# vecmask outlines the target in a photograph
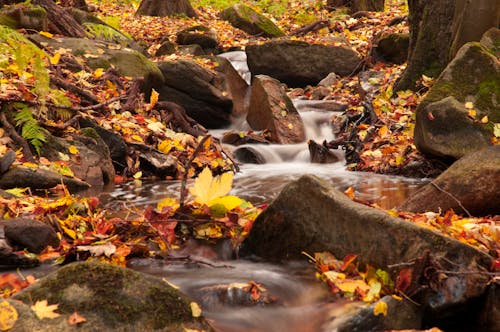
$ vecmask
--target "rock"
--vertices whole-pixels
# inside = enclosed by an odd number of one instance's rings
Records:
[[[383,80],[385,76],[385,73],[380,71],[364,71],[358,74],[358,92],[360,96],[360,99],[364,100],[368,96],[369,100],[373,99],[373,96],[378,92],[380,87],[383,83]]]
[[[38,43],[44,43],[49,46],[54,50],[62,48],[71,50],[71,53],[76,56],[82,56],[88,66],[93,69],[102,68],[106,69],[112,66],[117,68],[120,74],[124,76],[139,77],[144,77],[146,90],[154,86],[160,85],[163,81],[163,75],[156,65],[141,53],[135,50],[124,47],[118,44],[101,41],[87,39],[63,37],[53,38],[48,38],[39,34],[29,36]]]
[[[330,87],[332,85],[337,82],[340,78],[340,76],[332,72],[330,73],[318,83],[318,86]]]
[[[209,50],[213,50],[217,48],[219,42],[217,35],[215,31],[205,26],[198,25],[182,30],[176,34],[176,40],[177,44],[182,45],[189,45],[196,44],[200,46],[205,51]]]
[[[343,104],[333,100],[308,100],[294,99],[293,101],[294,105],[299,112],[313,111],[320,112],[343,112],[348,109],[348,104]]]
[[[490,29],[484,33],[480,41],[481,45],[482,45],[488,49],[494,54],[498,56],[500,56],[500,29],[496,28],[492,28]]]
[[[483,293],[488,282],[488,275],[480,273],[476,274],[461,273],[467,271],[487,271],[492,262],[492,257],[468,245],[433,231],[394,217],[385,212],[354,202],[342,193],[315,176],[305,175],[285,187],[274,201],[256,219],[249,235],[244,244],[244,250],[270,260],[299,259],[304,251],[310,253],[328,251],[337,257],[343,257],[348,254],[357,254],[361,260],[375,267],[385,268],[389,265],[409,262],[423,256],[425,252],[430,252],[446,271],[453,271],[432,290],[428,288],[417,301],[422,304],[422,308],[437,315],[444,311],[461,305]]]
[[[23,267],[24,268],[33,267],[39,265],[39,261],[37,259],[27,256],[22,253],[14,252],[13,248],[9,244],[4,238],[0,238],[0,267],[3,268]]]
[[[124,140],[121,136],[117,134],[113,131],[105,129],[100,126],[93,120],[89,118],[79,118],[79,124],[81,128],[93,128],[100,137],[104,142],[108,148],[110,157],[112,161],[113,166],[116,172],[120,172],[124,170],[127,164],[126,160],[127,154],[127,146]]]
[[[361,309],[352,315],[347,315],[339,317],[332,322],[323,327],[323,331],[331,331],[346,332],[357,331],[370,332],[414,329],[418,329],[422,328],[422,312],[418,306],[407,300],[397,300],[389,296],[385,296],[376,303]],[[387,315],[374,315],[374,307],[379,302],[384,302],[387,306]]]
[[[203,307],[212,310],[226,306],[239,306],[243,307],[254,306],[260,306],[272,304],[277,301],[264,287],[253,282],[247,283],[240,283],[222,284],[207,286],[197,289],[194,295],[200,302]],[[252,297],[253,291],[260,296],[256,299]]]
[[[16,7],[4,9],[0,11],[0,24],[7,26],[13,29],[22,29],[40,31],[48,31],[48,23],[47,14],[44,8],[37,6],[31,6],[31,8],[24,8]]]
[[[83,181],[56,173],[48,170],[28,168],[29,167],[15,166],[17,167],[12,167],[0,177],[0,188],[4,189],[19,188],[31,188],[32,190],[43,189],[50,189],[62,183],[64,183],[71,192],[88,189],[91,185]]]
[[[233,151],[233,154],[237,161],[241,162],[242,163],[259,164],[263,164],[267,163],[263,155],[255,148],[251,146],[241,146],[243,147],[239,147]]]
[[[179,53],[183,55],[201,56],[206,55],[206,54],[203,48],[200,46],[196,44],[191,44],[193,45],[179,45],[178,48]]]
[[[402,64],[406,62],[408,57],[409,41],[409,34],[397,33],[392,33],[390,34],[385,34],[380,37],[377,42],[377,46],[373,50],[375,57],[381,57],[385,61],[391,63],[398,64]]]
[[[2,227],[6,238],[11,246],[15,248],[16,251],[20,251],[26,249],[32,253],[38,254],[49,245],[55,248],[59,246],[59,239],[52,227],[40,221],[29,219],[7,219],[5,220],[0,220],[0,227]]]
[[[280,37],[285,35],[271,20],[247,6],[242,4],[236,4],[227,8],[220,13],[221,18],[231,23],[235,27],[240,29],[252,35],[261,35],[267,37]]]
[[[500,123],[500,63],[497,57],[488,49],[478,42],[471,42],[464,45],[438,78],[426,96],[419,105],[416,112],[415,143],[419,151],[427,155],[451,159],[457,159],[469,153],[490,145],[494,127],[489,123]],[[464,106],[469,101],[476,113],[475,117],[469,116],[469,110]],[[486,124],[480,121],[486,116]],[[500,44],[500,37],[496,42]]]
[[[267,129],[271,134],[270,141],[283,144],[299,143],[305,141],[305,130],[300,116],[292,102],[281,85],[280,82],[268,76],[262,75],[255,76],[251,87],[251,95],[248,113],[246,119],[251,128],[255,130],[263,130]]]
[[[276,40],[260,45],[248,45],[246,49],[248,65],[252,75],[264,74],[275,78],[291,87],[304,87],[307,85],[315,85],[332,72],[342,76],[353,74],[357,70],[361,60],[359,54],[348,47],[338,46],[331,46],[320,44],[310,44],[301,41],[287,40]]]
[[[12,150],[8,150],[4,155],[0,157],[0,175],[4,173],[9,169],[12,164],[16,159],[16,153]]]
[[[491,283],[488,288],[485,295],[485,303],[484,307],[481,311],[480,320],[478,325],[481,331],[487,331],[489,332],[500,331],[500,281],[496,280],[497,281]]]
[[[69,324],[68,320],[69,316],[76,312],[87,320],[77,326],[80,331],[178,331],[195,330],[214,331],[203,317],[194,318],[189,299],[181,293],[160,279],[149,275],[145,275],[132,270],[98,262],[80,262],[67,265],[43,278],[36,283],[16,294],[12,298],[30,306],[39,301],[46,300],[50,304],[58,304],[57,312],[60,316],[53,319],[37,319],[32,310],[19,310],[19,318],[11,331],[74,331],[76,327]]]
[[[187,115],[191,117],[205,127],[210,128],[220,128],[228,125],[233,104],[227,92],[221,90],[215,85],[218,78],[217,73],[210,72],[193,61],[187,60],[180,60],[178,61],[168,61],[159,63],[159,67],[165,78],[165,84],[156,88],[160,95],[160,100],[170,101],[180,105],[186,109]]]
[[[233,66],[229,60],[223,57],[217,57],[216,60],[219,65],[215,68],[223,77],[223,85],[221,89],[228,92],[228,97],[232,99],[233,107],[231,113],[232,118],[237,119],[247,114],[250,91],[249,85]]]
[[[143,144],[133,143],[129,142],[128,144],[131,149],[131,154],[138,153],[141,166],[141,170],[143,171],[143,176],[156,176],[163,179],[168,176],[172,177],[176,177],[177,173],[177,160],[174,156],[165,154],[155,149]]]
[[[80,130],[81,135],[75,135],[72,140],[53,136],[49,134],[46,137],[46,141],[41,150],[41,155],[51,161],[56,161],[61,159],[61,154],[68,156],[69,167],[73,172],[76,177],[94,186],[101,186],[114,182],[115,172],[108,147],[93,128],[84,128]],[[78,148],[78,154],[73,154],[69,151],[71,146]]]
[[[308,140],[308,147],[310,155],[310,159],[312,163],[321,163],[321,164],[338,162],[340,160],[336,154],[323,145],[319,144],[312,140]]]
[[[165,55],[170,55],[175,53],[176,51],[176,43],[173,42],[168,40],[165,40],[164,42],[163,40],[160,46],[156,52],[155,55],[157,57]]]
[[[496,215],[500,214],[500,161],[500,146],[496,145],[467,155],[457,161],[438,177],[430,183],[421,188],[404,202],[399,208],[400,210],[416,212],[432,211],[437,212],[452,209],[457,213],[465,214],[467,211],[475,216]]]
[[[261,135],[255,134],[251,132],[247,133],[243,132],[230,131],[225,133],[221,139],[222,143],[229,144],[236,146],[247,144],[268,144],[270,143],[266,138]]]

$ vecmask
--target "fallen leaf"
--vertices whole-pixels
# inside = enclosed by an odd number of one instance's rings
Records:
[[[75,155],[79,153],[79,151],[77,147],[73,145],[70,145],[68,149],[69,153]]]
[[[76,325],[81,323],[86,322],[86,318],[80,315],[75,311],[74,313],[70,315],[68,319],[68,323],[71,325]]]
[[[0,304],[0,330],[2,331],[6,331],[12,328],[17,320],[18,318],[18,313],[16,309],[8,302],[4,300]]]
[[[387,305],[385,302],[381,301],[380,301],[376,303],[373,310],[373,314],[376,316],[380,315],[381,314],[385,316],[387,316]]]
[[[206,204],[213,200],[226,195],[232,189],[232,184],[233,174],[229,172],[224,173],[220,176],[214,177],[213,178],[211,170],[207,167],[205,167],[195,180],[194,186],[189,189],[189,191],[195,198],[195,202],[202,204]]]
[[[58,308],[58,304],[48,305],[48,301],[46,300],[40,300],[42,301],[37,301],[33,306],[32,304],[31,308],[35,313],[36,315],[40,320],[46,318],[52,319],[56,318],[60,316],[60,314],[55,312]]]
[[[196,318],[201,316],[202,312],[202,311],[199,305],[195,302],[191,302],[190,305],[192,313],[192,316]]]
[[[81,251],[86,251],[90,252],[93,256],[100,256],[104,255],[108,257],[115,253],[116,249],[116,246],[108,242],[109,243],[98,245],[77,246],[77,249]]]
[[[52,38],[53,36],[53,34],[49,32],[44,31],[40,31],[39,34],[48,38]]]

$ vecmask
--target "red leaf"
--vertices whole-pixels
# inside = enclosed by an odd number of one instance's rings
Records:
[[[412,278],[412,272],[414,272],[410,269],[402,269],[399,273],[399,274],[396,281],[396,289],[402,292],[405,292],[411,284]]]

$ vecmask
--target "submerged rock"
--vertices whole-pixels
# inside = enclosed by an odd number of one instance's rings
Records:
[[[19,312],[19,318],[11,331],[72,331],[76,328],[80,331],[174,331],[196,330],[213,331],[203,317],[195,318],[196,313],[192,311],[189,299],[181,293],[160,279],[124,268],[97,262],[80,262],[70,264],[40,280],[35,284],[14,295],[13,299],[21,301],[30,306],[39,301],[46,300],[50,304],[58,304],[57,312],[62,316],[52,319],[37,319],[32,310],[24,310],[21,305]],[[68,319],[75,311],[87,320],[76,327],[69,324]]]

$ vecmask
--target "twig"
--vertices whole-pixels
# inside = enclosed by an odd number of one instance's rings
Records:
[[[1,110],[0,113],[0,121],[5,129],[6,129],[10,137],[18,144],[23,148],[23,154],[27,161],[32,162],[35,160],[28,143],[23,137],[19,135],[15,129],[8,120],[3,110]]]
[[[57,77],[51,75],[50,79],[54,84],[64,89],[79,95],[84,98],[91,103],[95,104],[99,102],[98,101],[96,97],[91,93],[90,92],[80,88],[75,85],[65,81]]]
[[[193,161],[196,156],[201,150],[205,142],[212,135],[205,135],[200,141],[189,159],[184,167],[185,169],[183,175],[182,182],[181,180],[180,197],[179,203],[180,205],[180,209],[182,209],[184,205],[185,197],[185,191],[189,169]]]
[[[0,101],[7,102],[16,102],[25,103],[32,106],[39,106],[44,105],[50,107],[62,109],[66,109],[83,112],[98,109],[108,105],[116,101],[124,99],[127,97],[127,94],[122,94],[122,95],[115,97],[108,100],[99,104],[92,105],[84,107],[78,107],[70,106],[55,104],[48,102],[43,103],[38,101],[32,101],[15,98],[1,98],[0,96]]]
[[[462,204],[454,195],[447,191],[442,188],[435,183],[433,182],[430,183],[430,184],[440,191],[446,194],[450,197],[455,201],[457,202],[457,203],[468,216],[468,217],[472,217],[472,215]]]

